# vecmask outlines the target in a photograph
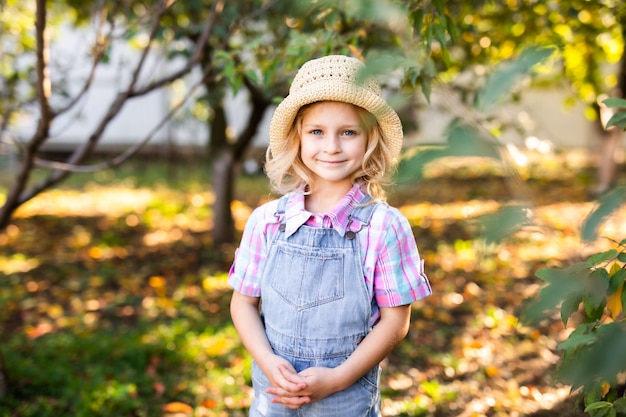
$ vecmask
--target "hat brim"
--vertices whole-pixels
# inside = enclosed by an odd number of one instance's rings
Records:
[[[384,99],[368,90],[353,83],[339,82],[331,82],[332,86],[325,84],[322,92],[319,85],[313,84],[305,87],[289,95],[277,106],[270,123],[270,150],[274,155],[278,152],[286,138],[289,131],[300,108],[311,103],[326,101],[344,102],[358,106],[368,111],[376,118],[384,136],[384,140],[393,158],[397,157],[401,151],[403,135],[402,125],[398,115]]]

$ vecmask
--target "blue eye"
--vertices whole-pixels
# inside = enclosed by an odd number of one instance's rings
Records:
[[[321,135],[322,133],[323,132],[319,129],[314,129],[309,132],[313,135]]]
[[[353,136],[359,134],[356,131],[352,130],[347,130],[342,133],[346,136]]]

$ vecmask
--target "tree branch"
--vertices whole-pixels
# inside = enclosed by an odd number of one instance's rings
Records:
[[[79,165],[61,162],[35,158],[35,166],[70,172],[93,172],[118,166],[135,154],[149,142],[152,138],[178,111],[189,99],[198,88],[206,82],[210,74],[210,68],[207,68],[202,76],[197,82],[192,85],[181,101],[172,108],[164,117],[146,136],[142,141],[126,149],[119,154],[105,162],[99,164],[87,165]]]
[[[133,89],[130,96],[132,97],[146,94],[154,90],[169,84],[189,73],[194,66],[199,63],[203,55],[204,46],[208,43],[209,36],[212,31],[218,16],[222,13],[224,6],[224,0],[221,0],[214,2],[212,10],[200,36],[196,42],[192,56],[184,67],[168,76],[153,82],[140,89]],[[151,34],[150,42],[152,41],[154,34]],[[131,85],[135,86],[132,82]]]
[[[35,70],[36,74],[36,87],[38,102],[40,113],[40,121],[37,134],[39,141],[33,141],[32,148],[36,149],[41,142],[47,137],[47,133],[51,122],[54,116],[49,103],[49,99],[51,94],[51,89],[48,64],[49,52],[48,38],[46,30],[46,23],[47,13],[45,0],[37,0],[36,19],[36,66]]]
[[[81,170],[77,166],[92,152],[111,120],[117,116],[129,98],[144,95],[173,81],[180,78],[190,72],[195,64],[194,59],[201,59],[203,45],[208,39],[218,15],[223,9],[224,0],[220,0],[214,4],[212,16],[207,21],[202,32],[203,36],[197,41],[193,59],[181,70],[140,90],[133,90],[142,67],[146,59],[142,58],[133,73],[133,80],[125,91],[120,92],[88,139],[71,154],[67,161],[66,168],[72,167],[76,170]],[[22,193],[19,199],[20,203],[27,201],[39,193],[67,177],[72,170],[62,169],[51,173],[43,180],[26,191]],[[158,16],[151,30],[151,41],[155,34],[166,8],[172,3],[168,0],[163,0]],[[144,50],[144,58],[150,48],[150,42]]]
[[[248,78],[244,76],[244,84],[247,88],[251,96],[252,110],[248,118],[245,129],[242,131],[233,147],[235,156],[238,161],[242,157],[249,144],[253,139],[257,132],[258,128],[267,108],[270,104],[270,100],[266,98],[261,90],[254,85]]]
[[[64,113],[73,108],[89,90],[93,82],[98,67],[101,62],[108,45],[110,42],[115,26],[112,24],[107,36],[102,35],[104,24],[106,20],[106,8],[103,4],[100,10],[100,19],[97,28],[96,44],[93,49],[94,52],[92,65],[88,76],[81,89],[73,99],[63,107],[56,110],[54,114],[58,115]]]
[[[34,162],[34,157],[43,142],[48,138],[51,123],[54,117],[49,104],[50,84],[48,64],[49,48],[46,31],[46,21],[47,15],[46,0],[36,0],[36,20],[35,24],[36,40],[36,82],[37,98],[41,115],[37,128],[24,150],[21,167],[17,174],[14,182],[8,191],[4,205],[0,207],[0,230],[7,225],[12,214],[19,205],[20,198],[29,178]]]

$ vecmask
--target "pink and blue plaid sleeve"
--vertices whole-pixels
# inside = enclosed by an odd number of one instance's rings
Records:
[[[263,264],[264,264],[267,251],[267,228],[268,224],[266,220],[265,207],[261,207],[253,211],[246,224],[239,247],[235,253],[235,258],[229,272],[228,281],[230,286],[236,291],[242,294],[253,297],[260,297],[260,275]]]
[[[432,293],[432,289],[424,271],[424,264],[419,255],[414,236],[408,221],[401,213],[393,208],[386,213],[389,218],[385,220],[386,230],[380,241],[381,245],[378,259],[376,263],[374,274],[374,294],[379,307],[393,307],[408,304],[428,296]]]

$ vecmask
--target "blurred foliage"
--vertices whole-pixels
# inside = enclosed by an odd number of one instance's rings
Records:
[[[555,47],[559,52],[557,64],[552,71],[544,68],[542,82],[560,81],[564,76],[571,86],[571,100],[579,99],[588,104],[596,104],[601,95],[610,93],[617,87],[619,74],[614,65],[620,61],[623,53],[626,22],[626,10],[620,0],[588,1],[584,0],[564,1],[507,0],[500,2],[484,2],[480,1],[458,2],[446,5],[460,33],[450,50],[452,65],[447,68],[439,68],[439,75],[444,82],[454,82],[456,76],[466,68],[474,68],[475,78],[468,81],[472,90],[480,88],[480,76],[484,69],[481,65],[487,65],[511,59],[529,45]],[[589,113],[589,117],[595,117],[594,113]]]
[[[626,369],[626,358],[623,354],[626,348],[626,321],[624,309],[626,305],[626,239],[615,243],[615,248],[591,255],[586,261],[577,263],[561,268],[545,268],[538,271],[537,276],[548,283],[539,293],[537,299],[530,304],[526,313],[526,319],[535,323],[548,315],[551,310],[560,308],[561,319],[565,325],[574,317],[583,316],[566,340],[559,344],[559,348],[563,353],[559,368],[559,376],[570,385],[574,391],[578,390],[589,414],[593,417],[626,415],[626,398],[624,398],[624,381],[623,376]]]
[[[9,121],[4,115],[11,116],[17,109],[34,96],[35,74],[34,68],[35,64],[32,54],[36,46],[36,41],[33,29],[34,23],[35,3],[16,0],[4,0],[0,5],[0,63],[0,138]],[[50,24],[58,28],[65,16],[53,7],[50,13],[49,18]],[[58,31],[54,31],[49,35],[53,38],[58,35]]]
[[[530,47],[520,52],[514,59],[509,59],[496,64],[494,69],[488,76],[485,85],[480,88],[477,92],[474,106],[479,110],[486,110],[504,102],[509,99],[515,86],[519,84],[520,80],[525,76],[533,74],[538,66],[548,61],[555,51],[554,48],[544,47]]]
[[[207,204],[214,197],[204,180],[207,168],[200,158],[173,167],[158,161],[136,161],[120,169],[75,176],[62,187],[39,196],[19,209],[14,223],[0,237],[0,349],[12,377],[10,394],[0,401],[0,415],[40,417],[66,415],[89,416],[244,416],[250,403],[250,358],[233,330],[228,311],[230,292],[225,280],[235,247],[214,248],[210,240],[211,214]],[[516,412],[551,408],[556,398],[567,399],[567,388],[553,385],[549,369],[556,359],[555,340],[563,340],[564,324],[548,318],[535,328],[522,325],[517,319],[524,298],[538,289],[533,273],[539,267],[567,261],[565,254],[581,250],[575,224],[593,207],[584,192],[589,169],[577,155],[555,155],[553,161],[541,157],[521,171],[522,183],[509,183],[509,174],[495,159],[470,156],[442,158],[427,166],[420,184],[398,185],[391,190],[389,203],[400,208],[410,221],[435,294],[414,306],[410,334],[385,363],[382,380],[385,416],[459,416],[459,410],[472,408],[478,415],[503,417]],[[518,198],[519,186],[527,188],[536,203],[533,213],[543,229],[511,231],[506,240],[485,245],[479,217],[495,212],[502,205],[513,206]],[[260,176],[242,176],[237,185],[234,206],[239,234],[252,209],[269,198],[266,178]],[[600,229],[603,235],[615,236],[626,229],[621,210],[616,219],[617,230]]]
[[[623,353],[626,346],[626,321],[622,307],[626,301],[625,280],[626,242],[621,236],[615,243],[616,249],[594,254],[585,262],[539,270],[536,275],[547,282],[525,314],[530,323],[536,323],[550,314],[553,309],[560,306],[562,322],[566,325],[569,318],[578,312],[582,303],[586,318],[560,347],[563,353],[559,368],[561,377],[575,390],[579,388],[588,413],[594,417],[611,416],[624,416],[625,399],[622,387],[626,382],[622,380],[626,365]],[[398,170],[398,181],[406,183],[422,178],[424,169],[440,158],[478,156],[491,158],[511,173],[516,170],[499,151],[498,140],[480,128],[482,120],[478,118],[464,123],[454,119],[446,131],[446,145],[422,151],[414,151],[412,156],[404,159]],[[528,48],[514,58],[498,64],[488,75],[485,82],[476,92],[475,108],[483,109],[508,99],[522,76],[532,75],[538,67],[552,57],[553,51],[545,48]],[[486,245],[507,239],[517,231],[533,227],[531,201],[523,200],[512,205],[503,205],[494,212],[476,217],[482,228]],[[626,188],[620,186],[602,197],[595,208],[589,213],[581,227],[581,239],[587,243],[594,242],[601,225],[626,204]],[[616,107],[624,106],[625,100],[612,99],[604,103]],[[610,122],[615,125],[626,124],[619,112]]]
[[[517,168],[512,165],[507,157],[508,152],[497,138],[483,127],[488,116],[482,116],[474,113],[473,119],[459,117],[452,120],[445,130],[445,143],[425,149],[419,146],[409,150],[399,165],[396,178],[399,183],[406,184],[414,182],[423,178],[423,173],[428,165],[441,158],[458,157],[479,157],[491,159],[512,175]],[[529,47],[513,58],[498,63],[488,75],[483,85],[476,93],[476,100],[472,108],[485,109],[511,99],[511,93],[519,83],[521,78],[533,76],[538,67],[552,57],[555,49],[543,47]],[[487,241],[506,237],[509,231],[524,225],[525,207],[529,202],[521,202],[512,207],[503,207],[499,212],[485,216],[481,220],[485,229]]]
[[[18,235],[29,247],[3,256],[5,279],[1,286],[3,353],[15,382],[5,409],[24,415],[58,415],[69,410],[76,415],[112,415],[188,411],[193,403],[198,415],[243,410],[249,398],[238,388],[248,381],[231,328],[223,323],[205,323],[207,317],[223,319],[227,316],[223,301],[202,303],[222,291],[224,262],[232,252],[216,253],[193,237],[210,226],[210,214],[205,207],[212,197],[202,190],[178,200],[170,193],[157,198],[150,192],[115,192],[115,197],[89,199],[93,189],[77,194],[51,193],[50,198],[79,200],[77,212],[96,204],[100,212],[89,226],[73,224],[69,213],[37,216],[30,226],[20,222],[3,235],[4,243],[13,242]],[[427,98],[436,79],[463,89],[468,103],[483,109],[509,99],[520,77],[541,71],[541,82],[561,81],[563,75],[570,81],[574,95],[591,105],[617,85],[617,76],[603,65],[617,63],[623,51],[624,9],[620,1],[487,1],[451,2],[423,1],[268,2],[264,1],[228,2],[207,46],[216,86],[191,109],[196,117],[210,121],[212,107],[222,99],[228,88],[237,91],[249,82],[262,88],[268,99],[284,96],[294,70],[312,56],[331,53],[360,54],[389,86],[419,87]],[[583,262],[564,267],[539,270],[538,276],[548,282],[534,311],[543,317],[560,304],[563,323],[583,305],[584,320],[563,344],[562,376],[583,389],[588,411],[595,416],[621,414],[625,408],[614,376],[623,370],[624,242],[619,238],[611,251],[599,251]],[[462,204],[460,213],[481,213],[460,226],[451,240],[450,221],[411,215],[411,221],[434,242],[425,257],[458,277],[441,288],[443,310],[426,306],[417,314],[419,319],[437,318],[439,324],[456,322],[452,313],[476,319],[475,332],[487,330],[489,343],[504,334],[510,344],[533,339],[532,333],[517,332],[510,300],[502,287],[511,284],[512,254],[494,256],[478,267],[477,254],[489,254],[502,238],[514,238],[527,230],[529,219],[526,201],[505,205]],[[33,102],[33,65],[32,6],[9,0],[0,7],[0,88],[0,113],[10,115],[15,108]],[[511,177],[515,175],[491,134],[480,127],[480,120],[455,120],[447,132],[447,144],[409,156],[400,167],[399,178],[413,182],[443,159],[489,157]],[[400,350],[415,361],[433,360],[443,376],[471,373],[483,380],[505,378],[503,368],[486,362],[484,338],[453,339],[456,329],[443,328],[424,335],[437,348],[454,339],[458,353],[447,356],[415,340]],[[191,44],[215,2],[207,1],[175,2],[157,35],[166,57],[189,56]],[[409,400],[399,402],[394,414],[419,415],[463,397],[462,389],[443,388],[441,383],[421,374],[408,379],[418,387]],[[110,25],[124,27],[118,38],[137,48],[145,47],[145,28],[151,10],[142,2],[105,2],[113,8],[105,17]],[[605,195],[583,224],[582,239],[590,243],[609,217],[623,208],[623,192]],[[54,2],[49,14],[53,40],[65,18],[82,25],[93,16],[89,2]],[[494,290],[490,296],[500,304],[464,303],[482,293],[482,287]],[[67,98],[66,79],[62,76],[52,76],[58,101]],[[67,231],[47,242],[35,227]],[[241,220],[254,204],[245,204],[241,199],[232,204]],[[168,337],[154,336],[153,322],[161,320],[166,324],[160,328]],[[539,64],[551,59],[562,71],[551,72]],[[205,262],[211,266],[188,276],[188,268]],[[559,253],[542,254],[541,263],[558,261]],[[404,385],[398,376],[389,383],[391,392]],[[487,242],[475,237],[475,228],[487,232]],[[457,76],[466,71],[471,74],[465,85]],[[618,114],[612,123],[623,126],[623,117]],[[476,274],[473,282],[462,277],[468,273]],[[477,187],[472,192],[479,196],[487,192]],[[237,378],[222,372],[235,369]],[[192,387],[184,383],[199,378]],[[486,67],[500,63],[493,72]]]
[[[573,317],[582,312],[583,318],[566,340],[558,346],[564,352],[559,369],[560,377],[572,386],[572,390],[578,390],[585,405],[585,410],[591,417],[626,417],[625,375],[626,371],[626,314],[624,308],[626,304],[626,239],[613,241],[614,248],[592,254],[586,261],[559,268],[540,269],[536,275],[547,283],[526,311],[526,319],[535,323],[545,317],[552,310],[559,308],[561,319],[565,325]],[[581,237],[584,242],[592,242],[598,239],[599,227],[626,204],[626,186],[621,185],[602,196],[582,224]],[[626,99],[605,99],[604,104],[619,110],[607,123],[607,127],[626,129],[625,109]]]

